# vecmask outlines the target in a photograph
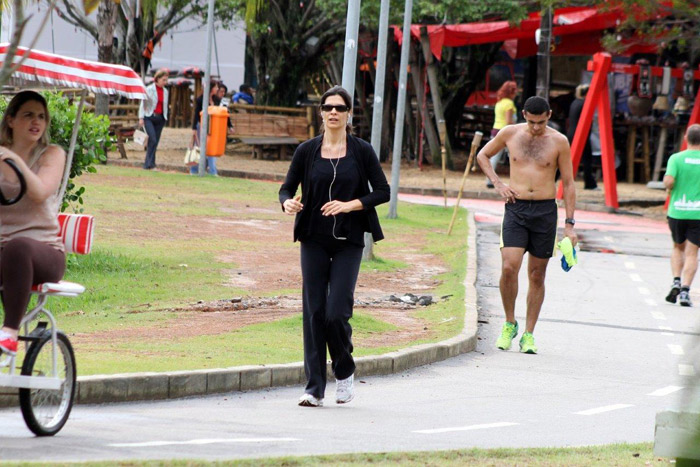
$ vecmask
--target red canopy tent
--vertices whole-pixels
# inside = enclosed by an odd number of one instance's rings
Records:
[[[506,21],[484,22],[450,25],[428,25],[427,29],[432,51],[435,57],[440,60],[443,47],[455,47],[505,41],[504,47],[513,58],[529,56],[537,53],[535,35],[540,26],[540,12],[531,14],[517,26],[512,26]],[[613,28],[627,17],[620,7],[605,10],[595,7],[567,7],[554,10],[552,34],[554,43],[553,54],[589,55],[602,50],[600,43],[602,31]],[[644,44],[631,44],[628,53],[656,53],[656,46]],[[670,15],[670,9],[661,9],[653,16],[640,14],[639,19],[658,19]],[[415,39],[419,39],[422,25],[411,25],[411,34]],[[395,26],[394,31],[395,38],[400,44],[403,37],[401,29]]]
[[[146,98],[145,87],[140,77],[129,67],[73,58],[49,53],[23,47],[18,47],[12,62],[20,66],[13,72],[11,80],[20,85],[60,86],[77,89],[82,89],[81,97],[71,138],[60,196],[62,198],[66,188],[71,167],[72,160],[86,94],[88,90],[97,93],[112,95],[122,95],[129,98],[142,100]],[[3,42],[0,46],[0,65],[5,62],[10,45]]]

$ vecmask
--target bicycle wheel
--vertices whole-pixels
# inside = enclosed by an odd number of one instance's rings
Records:
[[[21,388],[19,391],[20,405],[24,419],[29,429],[38,436],[52,436],[59,432],[68,419],[73,403],[76,385],[76,371],[74,353],[68,338],[63,333],[57,332],[57,377],[63,381],[59,390]],[[22,375],[33,376],[48,376],[52,374],[53,364],[53,350],[51,332],[47,331],[40,338],[29,347],[22,368]]]

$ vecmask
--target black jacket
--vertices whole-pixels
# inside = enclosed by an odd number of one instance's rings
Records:
[[[375,208],[375,206],[389,201],[390,195],[390,187],[382,170],[375,152],[369,143],[352,135],[347,136],[347,152],[346,157],[353,157],[357,164],[361,181],[359,201],[363,204],[364,232],[371,232],[375,242],[384,238]],[[300,183],[302,187],[301,203],[305,206],[311,206],[315,203],[310,197],[310,190],[303,189],[309,186],[314,157],[322,143],[322,134],[299,145],[295,152],[286,177],[279,191],[279,200],[284,211],[283,203],[287,200],[294,197]],[[294,229],[294,241],[298,240],[302,232],[309,231],[309,211],[304,209],[296,215]],[[371,184],[373,192],[368,188]]]

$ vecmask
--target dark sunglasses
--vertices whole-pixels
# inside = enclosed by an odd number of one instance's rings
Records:
[[[341,104],[340,105],[334,104],[324,104],[320,106],[321,110],[325,112],[329,112],[333,110],[334,109],[340,113],[348,112],[349,108],[347,105]]]

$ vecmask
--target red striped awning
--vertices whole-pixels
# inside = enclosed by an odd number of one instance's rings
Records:
[[[13,74],[13,78],[18,78],[25,81],[55,86],[62,86],[81,89],[87,89],[95,93],[108,94],[113,95],[118,94],[134,99],[146,99],[145,87],[140,77],[131,68],[124,66],[97,62],[57,55],[41,51],[18,47],[16,54],[13,61],[17,63],[28,53],[28,57]],[[0,46],[0,64],[4,62],[9,45],[3,42]]]

